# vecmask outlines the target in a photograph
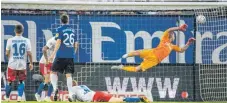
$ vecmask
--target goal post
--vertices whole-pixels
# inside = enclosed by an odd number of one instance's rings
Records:
[[[64,1],[31,1],[3,0],[1,6],[2,22],[2,38],[1,43],[2,56],[1,60],[3,65],[2,70],[6,69],[4,54],[6,40],[13,35],[12,26],[18,24],[22,24],[25,28],[24,36],[31,39],[33,57],[36,64],[33,72],[28,72],[28,76],[26,82],[27,86],[25,92],[27,100],[34,100],[33,92],[37,86],[32,79],[33,74],[39,73],[39,67],[38,62],[42,55],[42,48],[47,40],[51,37],[55,35],[57,27],[61,25],[59,17],[64,12],[70,15],[70,24],[75,30],[78,35],[78,41],[80,45],[79,50],[75,58],[75,72],[73,75],[73,79],[77,80],[79,84],[84,84],[94,90],[106,91],[117,97],[140,96],[146,95],[150,100],[155,101],[227,101],[227,34],[227,2],[136,2],[86,2]],[[179,53],[173,52],[158,65],[145,72],[131,73],[123,71],[110,69],[112,65],[117,65],[121,64],[130,65],[138,65],[142,60],[136,57],[124,59],[120,59],[122,55],[133,50],[154,48],[157,46],[164,31],[170,27],[177,26],[185,23],[189,25],[187,32],[175,31],[176,40],[172,43],[182,47],[185,45],[187,41],[190,37],[195,37],[197,42],[192,45],[183,53]],[[63,91],[61,100],[65,100],[65,94],[64,90],[66,90],[65,80],[63,75],[59,75],[59,81],[58,86]],[[196,23],[196,17],[203,14],[206,18],[206,22],[202,24]]]

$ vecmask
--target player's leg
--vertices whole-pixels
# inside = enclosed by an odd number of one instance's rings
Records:
[[[18,70],[17,72],[19,79],[18,92],[18,100],[16,101],[21,101],[22,99],[22,98],[24,91],[25,86],[24,81],[25,79],[26,81],[26,73],[27,75],[26,70]]]
[[[51,99],[50,98],[53,91],[53,87],[51,83],[48,83],[48,90],[47,95],[44,100],[44,101],[51,102]]]
[[[72,79],[72,75],[74,72],[74,63],[73,58],[68,58],[70,59],[66,59],[67,64],[65,70],[67,82],[67,84],[69,95],[69,99],[68,97],[69,101],[72,101],[72,94],[73,96],[72,90],[72,86],[73,80]]]
[[[10,68],[7,68],[7,73],[6,71],[7,78],[6,91],[6,96],[5,97],[6,101],[9,101],[10,94],[12,90],[12,82],[15,81],[16,77],[16,71]]]
[[[5,87],[6,91],[6,93],[5,100],[8,101],[9,101],[10,94],[12,90],[12,82],[10,81],[8,81]]]
[[[124,58],[132,56],[140,56],[140,58],[146,58],[146,56],[148,56],[151,50],[152,49],[143,49],[145,50],[140,50],[134,51],[124,55],[123,56],[122,58]],[[112,66],[111,69],[119,69],[131,72],[137,72],[141,70],[142,69],[141,66],[126,66],[121,65],[117,66]]]
[[[64,68],[65,65],[63,60],[60,58],[55,58],[55,59],[51,68],[50,79],[51,83],[53,87],[54,95],[54,101],[57,101],[57,97],[58,91],[57,87],[58,79],[57,72],[63,73],[62,69],[60,68]]]
[[[51,99],[50,98],[53,91],[53,87],[51,83],[50,82],[50,73],[51,69],[50,71],[51,65],[50,63],[50,66],[47,67],[47,75],[45,76],[45,80],[46,86],[48,86],[47,96],[45,97],[44,101],[49,102],[51,102]]]
[[[152,67],[158,64],[158,62],[151,60],[145,60],[138,66],[124,66],[122,65],[115,67],[113,65],[111,69],[117,69],[115,68],[123,70],[130,72],[134,72],[143,71],[143,72]]]
[[[143,71],[143,72],[152,67],[158,64],[158,60],[154,54],[151,53],[153,53],[151,49],[144,49],[146,50],[141,50],[139,54],[140,54],[139,56],[144,59],[142,63],[140,65],[135,67],[136,66],[122,66],[124,65],[116,66],[112,66],[111,69],[119,69],[131,72],[134,72]]]
[[[50,74],[50,80],[53,87],[54,95],[54,101],[57,101],[57,96],[58,92],[57,85],[58,79],[57,72],[52,71]]]
[[[141,98],[135,97],[131,97],[121,98],[113,97],[107,102],[119,102],[117,103],[122,102],[142,102]]]
[[[46,84],[47,82],[48,90],[47,95],[45,99],[45,101],[51,102],[49,101],[51,101],[50,97],[53,91],[53,87],[51,83],[50,82],[50,75],[52,64],[51,62],[47,67],[47,77],[45,79]]]
[[[51,101],[50,97],[53,90],[53,86],[51,85],[50,81],[49,77],[50,79],[50,72],[51,64],[47,65],[40,63],[40,71],[44,77],[44,79],[45,77],[44,82],[40,83],[39,87],[35,95],[37,101],[41,101],[40,96],[41,98],[41,94],[45,87],[46,86],[48,86],[48,94],[45,98],[44,101],[50,102]]]
[[[41,82],[35,95],[36,100],[39,102],[41,101],[41,94],[45,86],[45,82]],[[39,66],[41,74],[44,76],[44,77],[46,81],[45,74],[46,76],[45,64],[41,63],[40,62]]]
[[[109,102],[113,101],[110,99],[113,97],[111,94],[104,92],[100,91],[96,91],[96,92],[93,98],[93,102]],[[120,101],[120,99],[119,99],[115,101]],[[112,101],[110,101],[110,100],[111,100]],[[122,101],[122,100],[121,99],[121,101]]]
[[[111,99],[107,102],[116,102],[114,103],[119,102],[130,102],[128,103],[135,102],[139,102],[150,103],[150,101],[145,97],[127,97],[123,98],[111,97]]]
[[[123,55],[122,58],[132,57],[135,56],[139,56],[140,55],[140,51],[142,50],[135,50],[137,51],[133,51]]]

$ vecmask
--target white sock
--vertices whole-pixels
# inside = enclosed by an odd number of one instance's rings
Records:
[[[128,54],[125,54],[121,57],[123,58],[127,58],[128,56]]]
[[[53,89],[55,92],[57,88],[58,76],[56,74],[52,74],[51,72],[50,76],[50,80],[53,87]]]
[[[67,85],[70,98],[72,94],[72,77],[67,77]]]

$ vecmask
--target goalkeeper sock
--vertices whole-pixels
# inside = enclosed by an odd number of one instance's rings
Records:
[[[9,98],[12,88],[11,83],[7,83],[6,86],[6,97]]]
[[[125,66],[121,69],[123,70],[131,72],[137,72],[136,69],[136,67],[132,66]]]
[[[67,85],[69,93],[69,97],[71,97],[72,93],[72,77],[67,77]]]
[[[48,85],[48,92],[47,96],[50,97],[53,91],[53,87],[51,83]]]
[[[128,102],[141,102],[141,99],[136,97],[127,97],[123,99],[123,101]]]
[[[22,81],[20,81],[20,84],[18,86],[18,96],[21,97],[22,97],[24,90],[24,82]]]
[[[44,90],[45,83],[42,82],[39,86],[38,91],[37,89],[37,94],[41,95],[43,88]]]
[[[57,90],[57,86],[58,76],[56,74],[52,74],[51,72],[50,77],[51,83],[53,87],[53,90],[56,91]]]
[[[121,57],[123,58],[132,57],[133,55],[133,53],[131,52],[127,54],[125,54]]]

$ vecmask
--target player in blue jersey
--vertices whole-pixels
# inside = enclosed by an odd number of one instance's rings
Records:
[[[55,49],[54,50],[49,59],[49,62],[52,62],[54,57],[55,57],[55,59],[52,66],[52,71],[50,75],[50,79],[55,93],[54,100],[57,101],[57,92],[58,94],[57,86],[57,82],[58,78],[57,76],[57,72],[66,74],[68,91],[69,91],[69,99],[71,98],[72,94],[71,89],[72,91],[72,78],[71,74],[74,73],[74,63],[73,59],[75,55],[76,49],[77,51],[78,42],[76,42],[77,38],[76,40],[77,35],[76,35],[74,30],[69,24],[69,16],[65,14],[62,14],[60,18],[63,25],[57,28],[57,34],[55,35],[56,41]]]

